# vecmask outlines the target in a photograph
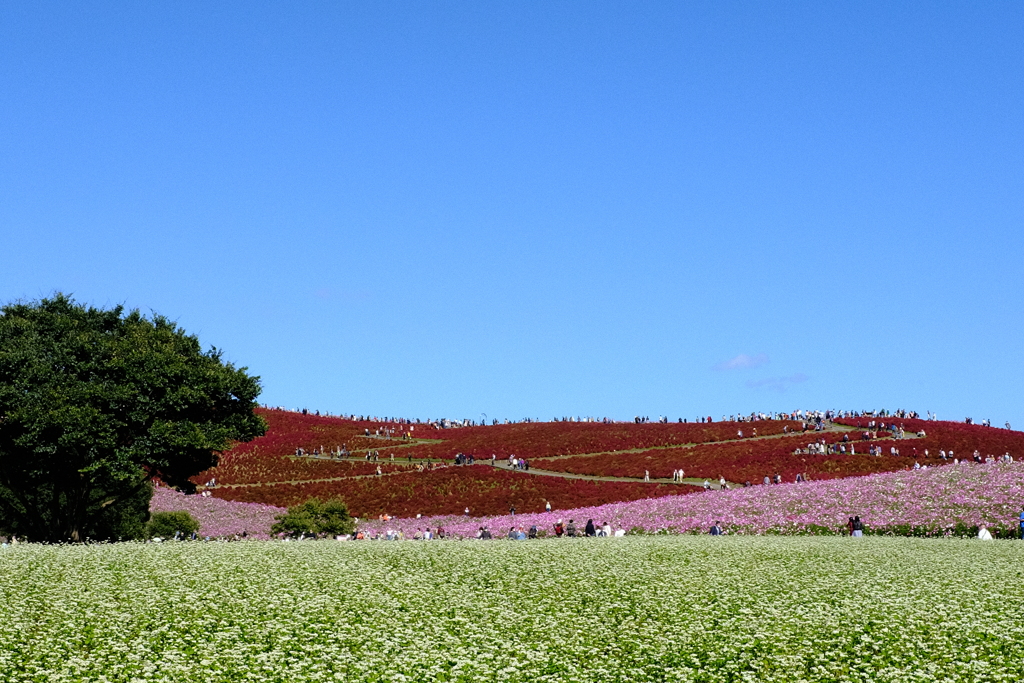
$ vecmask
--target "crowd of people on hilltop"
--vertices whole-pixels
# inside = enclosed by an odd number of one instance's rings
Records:
[[[403,430],[393,426],[385,430],[377,429],[375,435],[392,438],[394,434],[401,432],[402,438],[410,439],[417,425],[434,430],[497,425],[543,423],[540,418],[502,419],[484,417],[478,420],[441,418],[429,419],[373,416],[361,414],[343,414],[335,415],[317,410],[311,411],[304,408],[295,410],[303,415],[327,416],[358,422],[368,422],[387,425],[406,426]],[[874,410],[809,410],[800,409],[790,412],[752,412],[748,414],[721,415],[721,422],[751,422],[765,420],[807,421],[818,424],[840,418],[882,418],[938,420],[937,414],[927,410],[924,418],[916,411],[900,409],[892,411],[886,409]],[[615,424],[624,422],[607,417],[555,416],[549,422],[565,422]],[[637,424],[651,423],[651,417],[637,415],[631,421]],[[710,416],[698,416],[693,423],[711,423],[715,420]],[[667,424],[671,422],[669,416],[663,415],[656,419],[656,423]],[[983,426],[991,427],[991,420],[987,419],[976,423]],[[268,409],[286,411],[284,406],[273,407],[263,406]],[[689,423],[689,418],[679,417],[676,423]],[[964,424],[975,424],[973,418],[965,417]],[[1010,422],[1005,422],[1005,429],[1011,429]],[[365,435],[371,436],[367,427]]]

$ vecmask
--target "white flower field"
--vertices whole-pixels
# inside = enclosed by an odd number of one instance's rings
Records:
[[[1024,542],[887,538],[670,536],[526,541],[164,543],[60,547],[19,544],[0,553],[0,679],[10,682],[89,681],[277,681],[1024,681]]]

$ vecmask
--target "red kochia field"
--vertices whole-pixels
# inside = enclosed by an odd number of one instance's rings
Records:
[[[311,453],[315,448],[329,451],[344,446],[356,456],[372,449],[379,453],[381,463],[391,463],[391,453],[399,464],[422,459],[451,460],[458,453],[472,454],[479,459],[489,459],[492,454],[501,460],[513,455],[529,459],[546,456],[631,450],[695,443],[718,442],[736,438],[738,428],[748,436],[756,429],[759,436],[781,434],[784,428],[794,429],[798,423],[777,421],[745,423],[664,424],[549,422],[438,429],[424,424],[416,425],[362,421],[269,409],[258,409],[259,414],[269,423],[267,435],[239,445],[222,455],[218,466],[195,477],[193,481],[201,485],[215,477],[219,484],[241,484],[302,481],[374,473],[376,466],[293,457],[297,447]],[[390,439],[364,436],[367,430],[372,434],[385,425],[395,430],[395,437]],[[400,438],[406,432],[412,435],[411,442]]]
[[[311,415],[279,410],[257,409],[268,425],[268,431],[264,436],[250,442],[239,444],[222,455],[217,466],[194,477],[193,481],[201,485],[214,478],[221,484],[246,484],[332,478],[373,474],[376,470],[376,463],[345,462],[293,457],[298,447],[309,453],[316,449],[332,450],[344,445],[354,452],[371,448],[379,450],[383,456],[380,463],[385,472],[394,470],[386,459],[389,447],[401,445],[402,441],[364,437],[364,429],[370,429],[371,434],[380,424],[366,422],[357,422],[330,417]]]
[[[387,476],[294,484],[281,484],[217,490],[217,496],[229,500],[290,506],[314,496],[324,498],[342,496],[353,515],[375,517],[382,513],[398,516],[460,514],[468,506],[473,516],[507,514],[512,504],[518,512],[543,512],[546,500],[559,510],[696,491],[693,487],[635,482],[599,482],[534,475],[494,468],[489,465],[445,466],[440,469]]]
[[[958,458],[970,458],[976,449],[982,457],[1009,453],[1016,458],[1024,457],[1024,433],[960,423],[875,418],[875,422],[894,423],[905,428],[908,439],[892,439],[887,431],[878,430],[871,442],[861,441],[861,433],[868,428],[868,418],[840,420],[857,431],[799,432],[799,422],[783,421],[665,424],[549,422],[439,429],[429,426],[352,420],[266,409],[259,411],[270,427],[266,436],[236,447],[222,455],[219,465],[193,479],[200,486],[215,477],[220,485],[212,490],[215,497],[288,506],[314,496],[341,496],[360,515],[453,514],[469,506],[474,514],[502,514],[511,503],[524,512],[540,510],[546,499],[561,509],[693,491],[688,485],[663,486],[641,482],[645,469],[655,478],[668,478],[675,469],[684,468],[686,477],[758,482],[777,473],[789,482],[799,472],[818,480],[905,469],[915,464],[941,465],[939,450],[953,451]],[[598,482],[496,470],[488,465],[451,467],[423,472],[413,471],[423,459],[448,461],[459,452],[472,455],[485,464],[493,453],[501,461],[513,454],[529,460],[533,470],[628,478],[632,481]],[[357,457],[372,449],[379,453],[380,461],[337,461],[294,457],[295,448],[332,450],[344,445]],[[847,435],[857,454],[805,454],[793,452],[823,438],[833,444]],[[395,429],[395,438],[366,437],[387,426]],[[866,455],[870,444],[880,445],[884,455]],[[892,445],[900,449],[900,458],[888,454]],[[378,463],[386,476],[374,477]],[[925,438],[909,438],[922,429]],[[411,441],[400,437],[411,431]]]
[[[815,479],[838,478],[907,469],[916,463],[933,466],[953,462],[940,459],[940,450],[953,451],[958,458],[970,458],[975,449],[983,456],[998,456],[1008,452],[1016,457],[1024,455],[1024,433],[974,425],[916,420],[902,420],[894,423],[903,425],[908,438],[898,439],[888,438],[889,432],[879,431],[875,440],[861,441],[861,432],[812,432],[776,439],[748,440],[628,453],[620,453],[534,460],[533,466],[540,469],[588,475],[642,477],[645,469],[654,477],[670,477],[673,470],[683,468],[687,477],[717,479],[720,475],[733,482],[758,482],[777,473],[790,482],[798,472]],[[824,438],[828,444],[841,443],[845,433],[851,440],[845,445],[856,453],[810,454],[793,452]],[[868,448],[873,445],[881,447],[883,456],[868,456]],[[925,431],[925,438],[913,438],[920,429]],[[899,449],[899,457],[889,455],[892,447]],[[868,420],[862,418],[860,426],[866,431]],[[857,419],[843,422],[856,427]]]
[[[904,429],[907,434],[925,431],[926,437],[915,441],[912,445],[923,453],[923,448],[928,448],[931,456],[937,456],[937,450],[953,450],[957,459],[970,458],[977,449],[982,457],[988,455],[997,456],[1008,452],[1017,459],[1024,457],[1024,432],[999,428],[945,421],[931,421],[916,419],[879,418],[842,418],[837,423],[868,430],[867,424],[873,419],[877,423],[893,424]],[[879,432],[880,437],[888,432]]]
[[[646,469],[652,478],[668,478],[675,469],[683,469],[686,477],[714,479],[724,476],[728,481],[760,483],[764,476],[779,474],[787,481],[792,481],[798,472],[816,479],[863,475],[905,468],[909,462],[867,455],[869,445],[880,445],[887,452],[893,441],[852,441],[845,446],[855,448],[856,454],[794,454],[795,450],[824,438],[828,444],[841,443],[843,435],[835,432],[816,433],[809,432],[801,435],[767,440],[748,440],[636,452],[535,460],[533,465],[540,469],[588,475],[642,477]]]
[[[267,455],[289,455],[300,447],[307,451],[322,447],[328,450],[345,444],[351,452],[373,448],[385,453],[395,451],[396,457],[433,458],[449,459],[460,452],[480,457],[516,455],[527,458],[715,442],[736,439],[738,430],[749,436],[757,429],[757,436],[767,436],[797,429],[799,423],[790,421],[762,421],[751,423],[617,423],[543,422],[437,429],[425,424],[413,425],[352,420],[269,409],[258,409],[258,413],[268,422],[268,434],[253,441],[239,445],[228,453],[238,455],[255,450]],[[365,430],[373,432],[383,426],[392,426],[399,436],[408,431],[414,439],[410,445],[400,438],[384,439],[363,436]]]
[[[448,459],[460,452],[473,455],[478,458],[489,458],[492,453],[501,459],[513,455],[529,459],[561,455],[604,452],[723,441],[737,438],[738,428],[749,436],[755,428],[759,436],[783,433],[784,428],[795,429],[800,423],[777,421],[762,421],[755,423],[671,423],[663,424],[551,422],[472,427],[443,430],[417,430],[416,436],[440,440],[435,443],[414,446],[409,449],[415,456]]]

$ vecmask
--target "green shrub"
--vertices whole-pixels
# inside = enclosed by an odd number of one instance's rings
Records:
[[[157,537],[164,538],[173,538],[177,532],[182,537],[186,537],[199,530],[200,524],[187,511],[174,511],[170,512],[154,512],[146,527],[146,537],[151,538]]]
[[[349,513],[346,505],[339,497],[324,501],[313,497],[300,505],[289,507],[287,513],[276,517],[277,521],[272,527],[272,532],[293,536],[305,535],[320,536],[331,536],[354,533],[355,523]]]

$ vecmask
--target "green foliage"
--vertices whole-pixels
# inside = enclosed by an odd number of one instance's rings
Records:
[[[82,306],[63,294],[37,302],[10,304],[0,309],[0,528],[37,541],[134,538],[143,534],[151,490],[148,483],[154,476],[175,487],[190,489],[189,477],[216,464],[218,453],[235,441],[246,441],[265,433],[265,424],[253,411],[260,388],[258,379],[224,361],[219,350],[202,351],[199,341],[162,316],[143,317],[137,310],[125,313],[121,306],[105,310]]]
[[[349,514],[347,507],[340,498],[334,498],[324,501],[313,497],[300,505],[289,507],[287,513],[276,518],[279,521],[272,526],[272,532],[293,536],[305,535],[330,536],[353,533],[355,529],[355,522]]]
[[[152,482],[142,481],[135,489],[114,500],[111,504],[101,509],[89,519],[84,529],[85,539],[112,540],[139,540],[145,538],[147,520],[150,516],[149,505],[153,490]]]
[[[199,530],[200,524],[187,511],[170,511],[168,512],[155,512],[146,526],[146,537],[151,538],[158,537],[166,539],[174,537],[177,532],[184,538]]]

